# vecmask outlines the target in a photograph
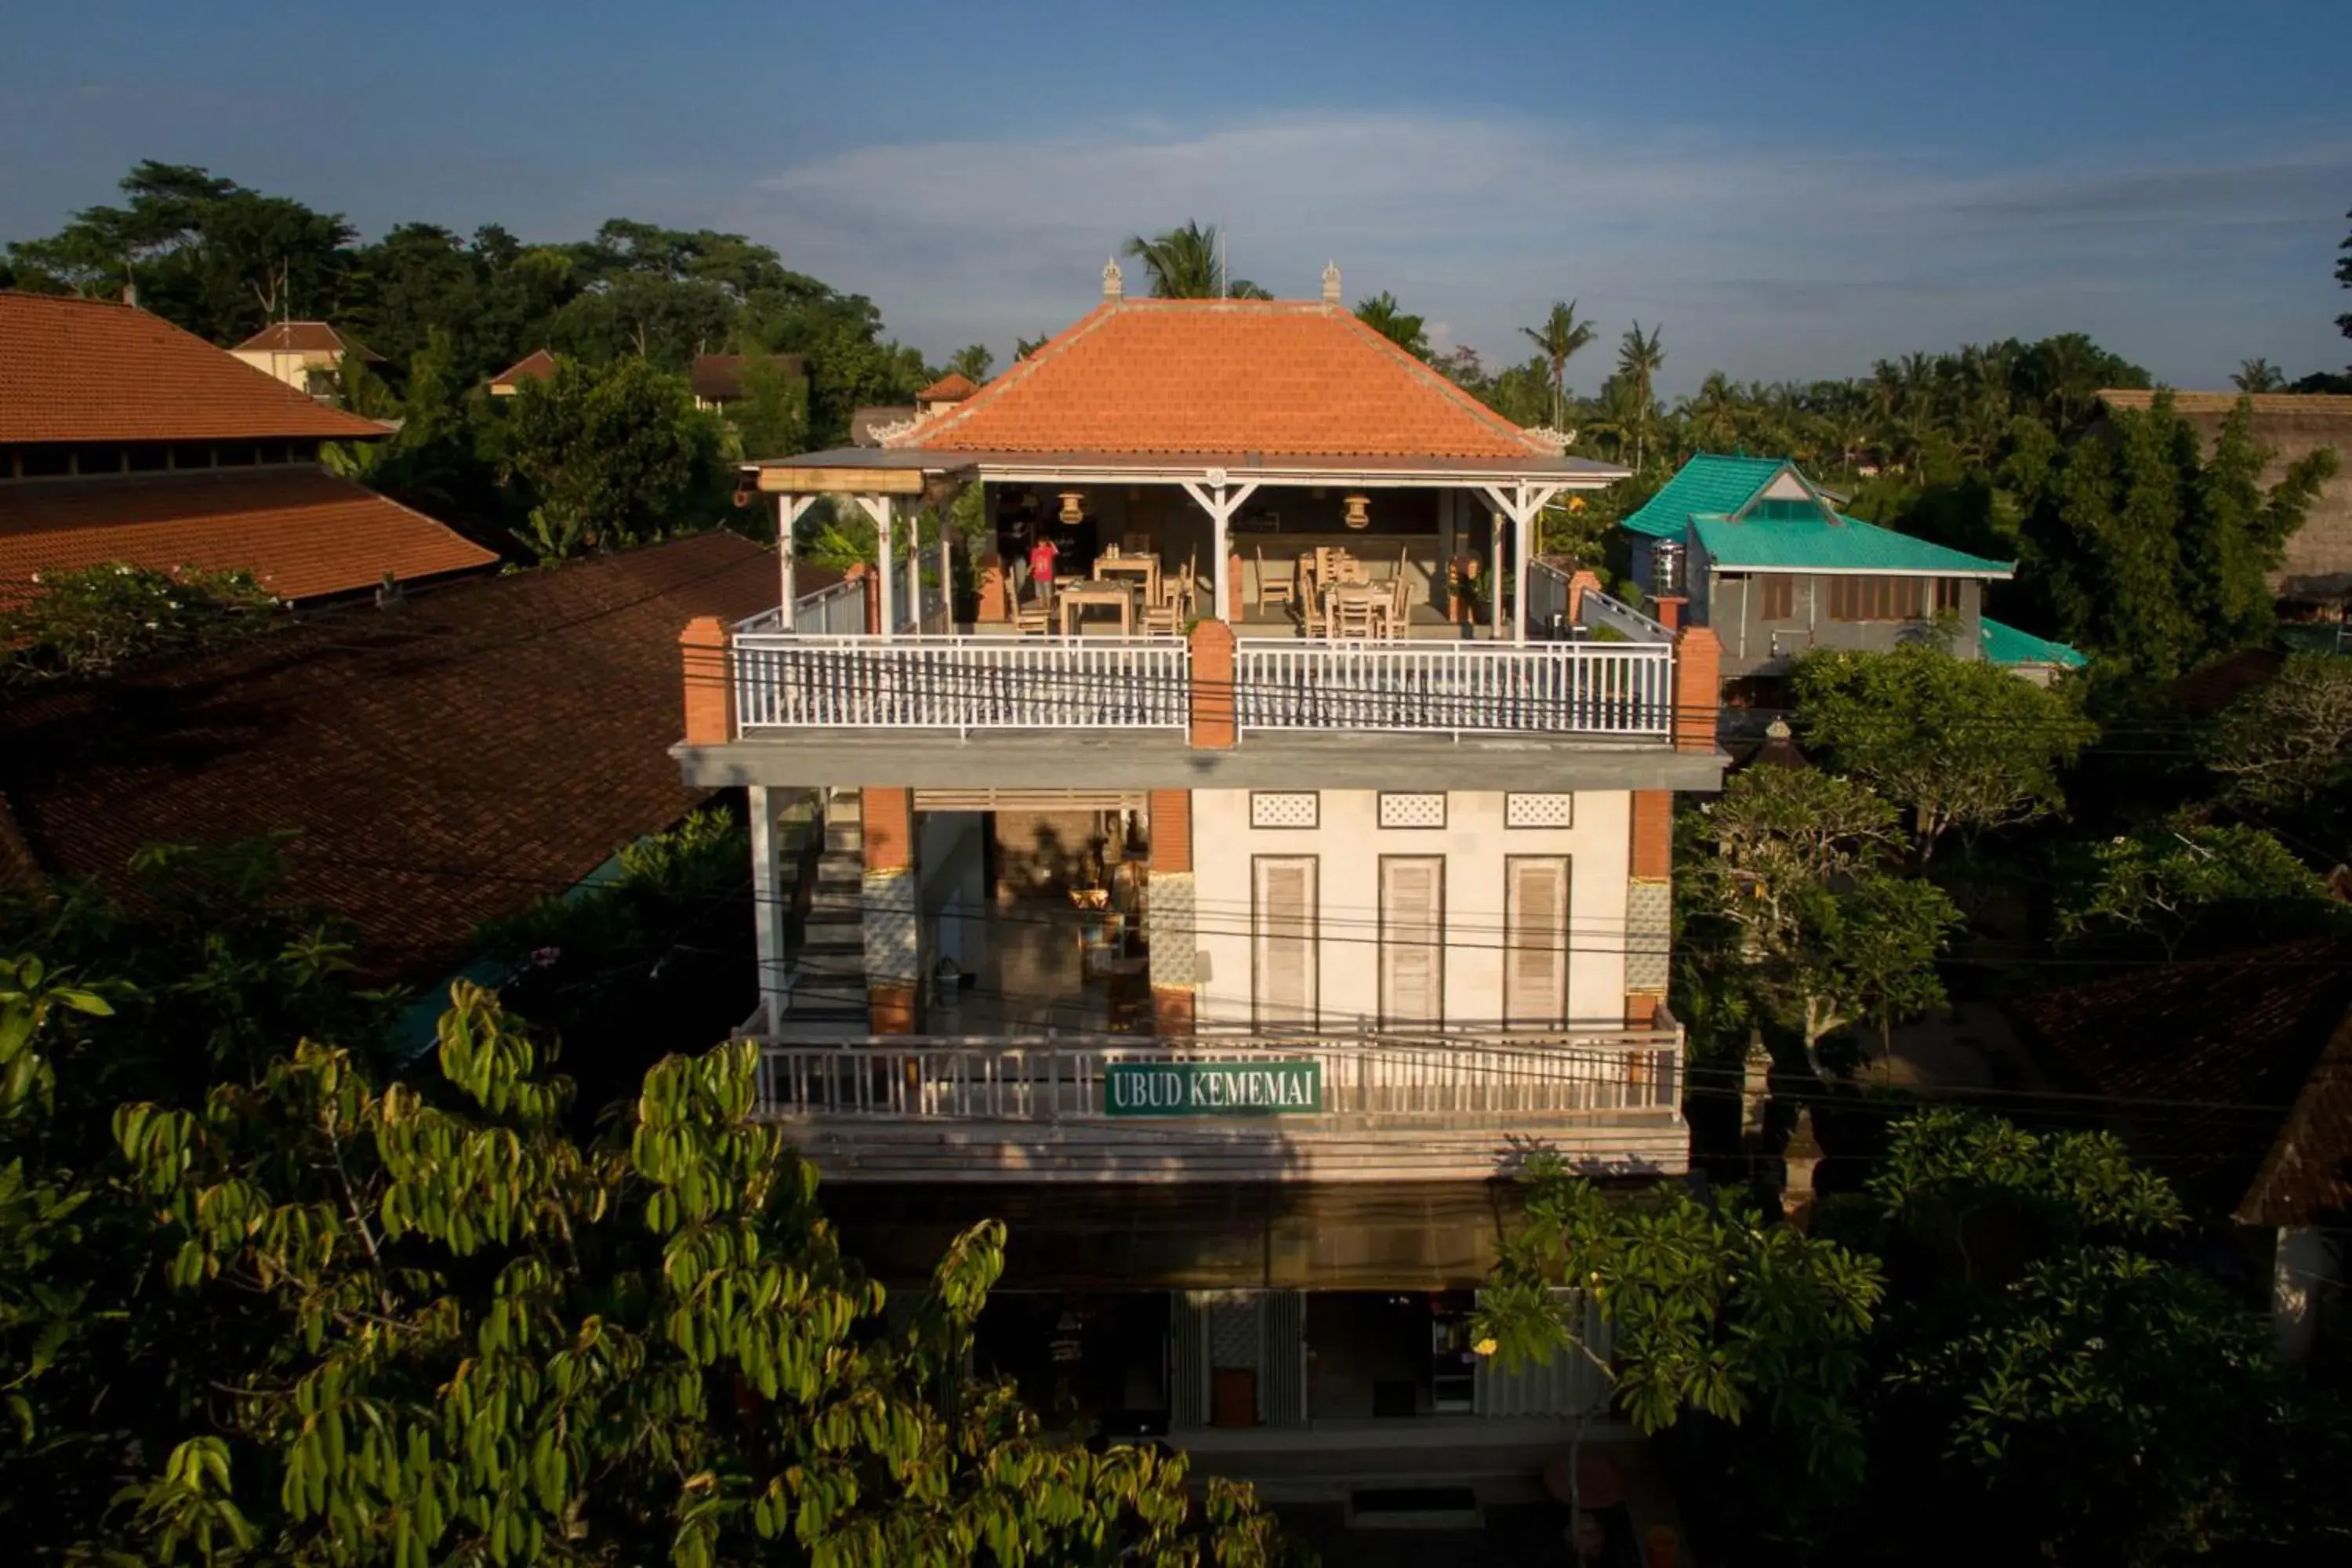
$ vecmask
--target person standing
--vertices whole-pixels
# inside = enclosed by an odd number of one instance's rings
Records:
[[[1029,578],[1037,592],[1040,604],[1051,605],[1055,561],[1059,552],[1053,540],[1041,531],[1028,553]]]

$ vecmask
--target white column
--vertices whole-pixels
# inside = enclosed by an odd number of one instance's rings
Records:
[[[754,886],[754,921],[760,991],[767,1029],[772,1034],[779,1026],[786,1004],[787,963],[782,868],[782,837],[775,818],[776,795],[764,785],[747,785]]]
[[[885,641],[893,639],[895,617],[892,521],[893,504],[890,496],[860,496],[856,499],[874,521],[877,531],[876,554],[879,578],[878,584],[880,605],[878,636]]]
[[[1540,505],[1529,505],[1526,490],[1522,488],[1517,496],[1518,504],[1514,510],[1513,528],[1516,539],[1516,564],[1514,595],[1514,614],[1516,621],[1516,641],[1523,646],[1528,640],[1528,630],[1527,608],[1528,576],[1533,552],[1533,536],[1538,525]]]
[[[793,542],[794,502],[798,498],[780,494],[778,501],[781,612],[780,628],[788,631],[794,629],[795,580],[795,565]]]
[[[1504,514],[1500,510],[1490,510],[1490,546],[1488,556],[1491,595],[1490,635],[1496,640],[1500,641],[1503,634],[1503,595],[1504,589],[1502,559]]]
[[[1230,593],[1228,558],[1230,554],[1229,521],[1258,487],[1255,481],[1228,488],[1223,470],[1213,470],[1204,484],[1184,481],[1184,489],[1209,515],[1213,523],[1213,576],[1215,601],[1212,616],[1204,618],[1230,619]]]
[[[956,628],[953,615],[952,590],[952,556],[947,514],[942,511],[939,545],[939,568],[942,606],[942,632],[953,632]]]
[[[923,631],[920,560],[920,531],[921,511],[919,504],[911,510],[908,518],[908,605],[910,620],[918,636]]]

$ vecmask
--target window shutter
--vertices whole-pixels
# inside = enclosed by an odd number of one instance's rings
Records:
[[[1441,1024],[1444,1016],[1443,909],[1444,859],[1433,857],[1386,857],[1381,863],[1381,1016],[1384,1026],[1424,1026]]]
[[[1311,1023],[1315,1016],[1317,987],[1315,942],[1316,860],[1307,857],[1258,857],[1256,862],[1255,1012],[1260,1021],[1275,1023]]]
[[[1515,857],[1508,859],[1505,1006],[1507,1025],[1526,1027],[1556,1027],[1565,1023],[1569,861],[1561,857]]]

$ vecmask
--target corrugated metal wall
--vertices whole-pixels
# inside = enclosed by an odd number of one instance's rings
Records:
[[[1260,1420],[1269,1426],[1300,1426],[1308,1422],[1306,1326],[1306,1293],[1296,1289],[1265,1292],[1261,1300],[1263,1325],[1259,1384]]]
[[[1581,1355],[1566,1352],[1547,1364],[1526,1364],[1507,1371],[1492,1358],[1480,1357],[1475,1366],[1473,1410],[1480,1417],[1550,1416],[1606,1414],[1610,1391],[1607,1379]],[[1594,1303],[1585,1302],[1584,1340],[1604,1361],[1610,1353],[1609,1330]],[[1580,1293],[1562,1290],[1563,1300],[1572,1300]]]

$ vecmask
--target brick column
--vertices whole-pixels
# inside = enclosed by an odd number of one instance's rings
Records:
[[[863,846],[862,931],[871,1032],[877,1035],[910,1034],[917,1029],[917,997],[921,976],[911,793],[909,789],[866,787],[860,795]]]
[[[1148,932],[1155,1034],[1186,1037],[1193,1032],[1196,996],[1198,941],[1192,842],[1191,797],[1186,790],[1154,790],[1150,794],[1150,848],[1148,888]]]
[[[1676,749],[1713,752],[1717,748],[1717,731],[1721,699],[1720,668],[1722,656],[1721,641],[1709,627],[1687,627],[1676,637],[1675,657],[1674,737]]]
[[[1196,749],[1231,749],[1236,744],[1235,671],[1236,655],[1234,632],[1228,623],[1213,619],[1198,622],[1191,636],[1190,709],[1190,744]]]
[[[1603,586],[1598,575],[1590,570],[1580,568],[1570,575],[1567,592],[1568,597],[1567,618],[1570,625],[1582,625],[1581,615],[1583,597],[1587,592],[1600,592]]]
[[[699,746],[722,745],[734,739],[736,716],[726,627],[719,618],[707,616],[691,619],[680,636],[683,663],[685,744]]]
[[[1624,916],[1625,942],[1624,977],[1626,1027],[1652,1027],[1669,987],[1671,923],[1673,795],[1668,791],[1636,791],[1631,796],[1629,877]]]

